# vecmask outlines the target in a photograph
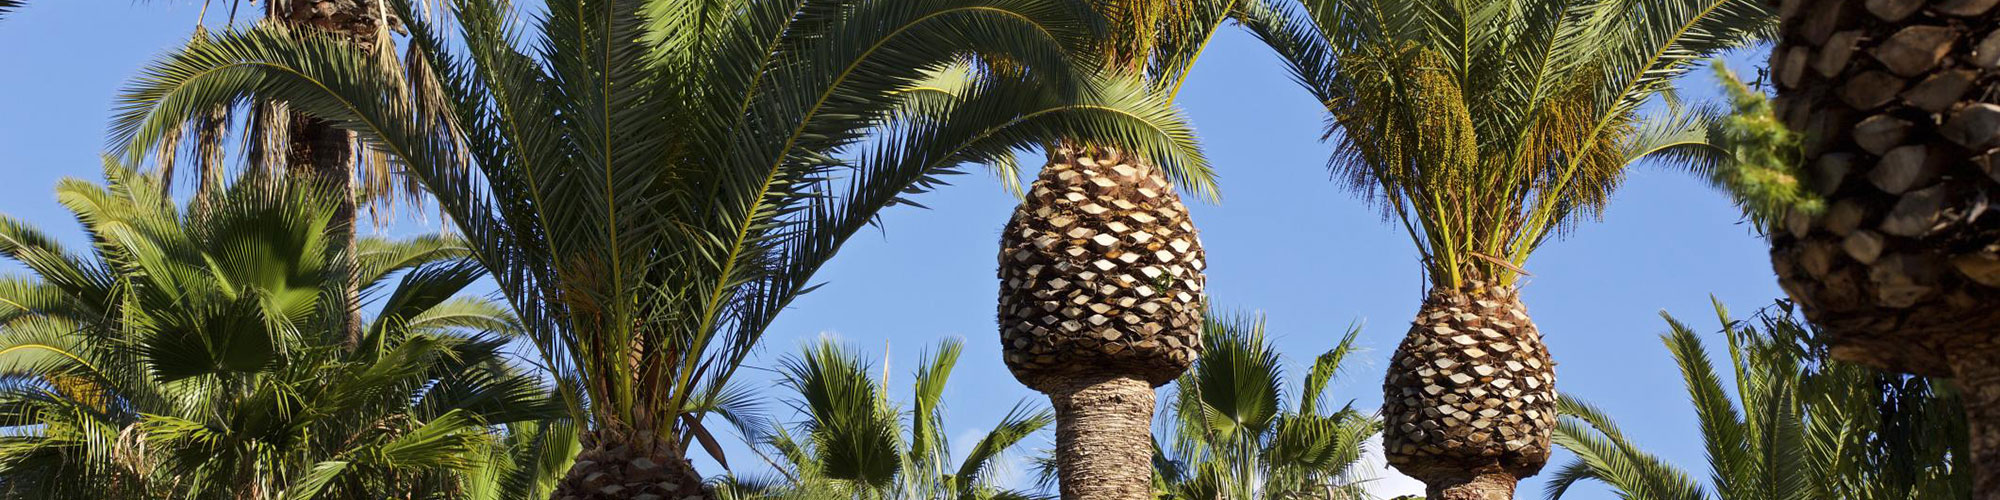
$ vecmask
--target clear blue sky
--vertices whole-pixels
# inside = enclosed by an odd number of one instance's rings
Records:
[[[1328,179],[1321,109],[1289,81],[1277,61],[1251,38],[1234,30],[1216,39],[1181,97],[1221,175],[1223,202],[1192,207],[1209,259],[1209,292],[1219,306],[1266,313],[1276,343],[1296,367],[1328,348],[1352,321],[1365,321],[1362,353],[1330,395],[1363,408],[1378,407],[1380,375],[1421,299],[1422,283],[1414,251],[1401,231]],[[1657,313],[1664,309],[1712,333],[1716,326],[1708,303],[1711,293],[1743,314],[1779,296],[1762,245],[1720,194],[1679,172],[1645,167],[1634,170],[1601,222],[1585,224],[1567,239],[1547,245],[1529,262],[1525,299],[1557,361],[1560,388],[1607,408],[1635,441],[1699,475],[1707,475],[1697,429],[1677,371],[1656,336],[1666,328]],[[1015,202],[986,176],[970,175],[920,200],[932,210],[899,207],[885,214],[883,229],[858,236],[819,277],[829,285],[799,300],[772,328],[754,365],[766,367],[813,337],[838,337],[880,360],[886,348],[896,395],[905,395],[918,352],[946,335],[966,338],[967,349],[946,395],[947,423],[960,450],[1022,398],[1041,398],[1015,382],[1000,362],[994,317],[996,240]],[[187,39],[197,16],[199,1],[39,0],[0,25],[0,173],[0,212],[26,219],[76,244],[81,236],[52,196],[52,186],[61,177],[97,178],[107,122],[116,90],[151,58]],[[1694,99],[1711,96],[1709,76],[1696,72],[1684,86]],[[755,458],[734,447],[732,464],[741,472],[757,470]],[[1569,499],[1610,499],[1612,495],[1595,486],[1571,493]],[[1382,493],[1409,493],[1407,480],[1384,479]],[[1520,498],[1541,498],[1540,478],[1524,483]],[[226,1],[217,1],[209,25],[220,24]],[[763,383],[770,375],[751,369],[750,382]],[[239,17],[254,17],[257,9],[247,4]],[[1568,458],[1557,455],[1550,471]]]

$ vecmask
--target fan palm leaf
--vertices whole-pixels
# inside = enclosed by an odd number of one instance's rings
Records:
[[[1346,408],[1328,411],[1319,403],[1346,356],[1354,350],[1359,328],[1351,328],[1332,349],[1318,356],[1295,394],[1289,394],[1282,359],[1266,337],[1263,317],[1209,312],[1204,332],[1205,351],[1192,370],[1177,381],[1163,421],[1170,431],[1155,460],[1156,490],[1164,498],[1186,499],[1315,498],[1367,498],[1357,475],[1364,441],[1380,431],[1380,421]]]
[[[1000,465],[999,461],[1021,441],[1053,423],[1052,413],[1017,404],[955,464],[950,463],[952,452],[941,430],[945,421],[939,401],[962,347],[957,340],[946,340],[923,356],[913,384],[911,405],[906,411],[889,400],[884,384],[860,356],[833,342],[823,339],[805,347],[801,353],[783,362],[784,385],[796,391],[795,405],[807,418],[794,426],[774,426],[761,432],[759,447],[776,457],[778,467],[787,477],[783,483],[772,485],[733,484],[731,489],[744,498],[845,498],[990,500],[1021,497],[1027,494],[1003,489],[993,484],[993,473]]]
[[[162,196],[154,179],[116,164],[106,168],[108,186],[65,180],[57,196],[92,236],[90,254],[69,254],[17,219],[0,217],[8,245],[0,254],[26,265],[32,276],[0,279],[0,365],[0,484],[6,495],[28,498],[293,498],[346,497],[380,491],[456,493],[494,433],[488,426],[547,418],[562,413],[538,379],[514,370],[507,354],[512,317],[469,299],[454,300],[481,272],[450,252],[435,251],[437,238],[379,243],[384,248],[419,249],[382,266],[384,307],[369,326],[371,343],[353,349],[338,347],[350,305],[326,266],[327,228],[333,206],[321,192],[277,182],[249,180],[182,209]]]

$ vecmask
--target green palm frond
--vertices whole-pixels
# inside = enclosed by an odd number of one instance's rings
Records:
[[[428,16],[403,2],[391,2],[410,27],[408,66],[363,54],[336,40],[275,25],[211,34],[158,61],[130,86],[110,135],[128,159],[157,146],[173,127],[217,108],[274,100],[349,130],[434,196],[442,214],[457,225],[467,254],[487,270],[552,376],[577,392],[565,400],[584,429],[659,421],[662,436],[680,437],[700,424],[697,401],[716,401],[778,313],[813,286],[812,278],[850,237],[969,162],[1007,165],[1013,150],[1066,138],[1116,141],[1153,160],[1192,189],[1207,190],[1208,169],[1185,120],[1161,98],[1131,84],[1095,82],[1083,54],[1097,29],[1095,14],[1070,1],[1045,0],[776,1],[691,10],[666,1],[565,0],[531,21],[506,2],[468,0],[454,4],[449,18]],[[942,91],[911,100],[911,88],[942,83]]]
[[[798,392],[795,407],[808,418],[794,426],[772,425],[757,433],[759,450],[770,450],[785,480],[777,484],[751,484],[738,478],[730,494],[745,498],[826,498],[830,495],[853,498],[982,500],[1021,497],[1027,494],[996,488],[991,479],[1002,458],[1025,439],[1054,423],[1050,410],[1018,404],[972,446],[958,464],[946,463],[953,454],[941,431],[946,421],[938,401],[962,348],[960,340],[946,340],[924,355],[915,376],[910,409],[906,412],[889,401],[884,383],[872,376],[872,368],[855,353],[824,338],[806,346],[802,352],[781,362],[784,385]]]
[[[1425,258],[1426,269],[1437,287],[1462,288],[1474,279],[1493,284],[1510,284],[1533,250],[1577,221],[1598,214],[1630,164],[1649,158],[1654,150],[1633,148],[1635,134],[1653,123],[1641,105],[1668,97],[1674,80],[1701,59],[1769,34],[1776,19],[1763,3],[1750,0],[1569,0],[1553,2],[1519,0],[1383,2],[1356,0],[1301,0],[1278,3],[1243,16],[1245,25],[1283,57],[1296,80],[1327,108],[1335,151],[1331,164],[1337,176],[1382,206],[1386,214],[1402,223]]]
[[[0,393],[0,490],[28,498],[80,498],[79,479],[96,485],[98,498],[216,498],[251,488],[270,497],[351,497],[373,491],[408,491],[426,495],[454,491],[461,475],[474,469],[496,425],[563,415],[538,377],[512,370],[504,358],[507,332],[477,333],[512,320],[490,304],[452,298],[478,273],[466,263],[429,257],[397,259],[418,266],[392,285],[369,346],[339,345],[349,305],[325,266],[330,205],[308,188],[255,179],[220,189],[182,210],[161,194],[154,179],[113,165],[103,186],[70,179],[59,186],[58,197],[91,235],[90,254],[69,254],[28,269],[33,275],[0,282]],[[58,252],[31,228],[8,225],[12,255],[54,255]],[[385,247],[418,248],[426,241],[384,242]]]
[[[1359,328],[1352,328],[1334,348],[1317,356],[1302,383],[1298,408],[1288,406],[1283,362],[1266,337],[1262,316],[1209,313],[1204,328],[1204,354],[1190,371],[1179,379],[1162,415],[1167,443],[1156,445],[1154,490],[1164,498],[1187,499],[1232,498],[1367,498],[1359,472],[1363,442],[1380,432],[1381,421],[1348,408],[1327,412],[1318,402],[1354,347]]]
[[[1547,491],[1547,498],[1558,499],[1580,480],[1601,481],[1624,499],[1800,500],[1818,498],[1846,498],[1876,500],[1919,498],[1969,498],[1964,467],[1945,450],[1963,447],[1953,401],[1929,392],[1927,381],[1834,362],[1790,312],[1767,309],[1760,313],[1762,328],[1734,320],[1719,303],[1714,306],[1728,344],[1730,387],[1697,333],[1664,313],[1671,331],[1661,337],[1682,370],[1708,453],[1709,487],[1628,440],[1602,410],[1566,396],[1559,403],[1563,416],[1553,440],[1577,457],[1559,470]],[[1930,434],[1909,435],[1907,425],[1924,420]],[[1883,407],[1885,399],[1908,403]]]
[[[1808,183],[1801,159],[1801,138],[1778,121],[1769,99],[1761,92],[1746,85],[1718,60],[1711,63],[1729,101],[1728,112],[1711,111],[1698,129],[1683,132],[1677,142],[1684,145],[1671,154],[1684,158],[1689,170],[1729,194],[1743,211],[1760,229],[1771,230],[1792,213],[1816,214],[1824,209],[1824,202]]]

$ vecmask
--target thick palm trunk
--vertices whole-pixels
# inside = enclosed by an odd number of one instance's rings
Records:
[[[1006,365],[1021,383],[1049,395],[1057,411],[1059,471],[1065,500],[1138,500],[1150,498],[1151,419],[1155,400],[1152,389],[1182,374],[1200,352],[1202,251],[1186,210],[1159,170],[1107,148],[1057,148],[1004,230],[1001,243],[999,321]]]
[[[2000,217],[1988,212],[1992,195],[2000,191],[2000,74],[2000,11],[1992,0],[1782,0],[1782,36],[1772,55],[1772,73],[1779,90],[1775,112],[1790,128],[1803,133],[1807,182],[1828,200],[1828,209],[1817,215],[1794,214],[1772,237],[1772,262],[1781,285],[1825,335],[1836,358],[1907,373],[1956,377],[1965,393],[1981,499],[2000,499],[2000,441],[1991,354],[2000,341]]]
[[[582,439],[583,452],[579,454],[574,465],[557,485],[551,496],[552,500],[621,500],[638,499],[681,500],[710,498],[709,493],[703,489],[700,477],[691,464],[683,458],[678,445],[672,439],[647,430],[634,431],[617,428],[606,428],[586,432]]]
[[[1046,389],[1056,414],[1057,449],[1056,454],[1061,496],[1065,499],[1151,499],[1151,460],[1153,453],[1150,426],[1155,407],[1155,394],[1152,385],[1143,380],[1119,376],[1065,379]]]
[[[1978,500],[2000,500],[2000,467],[1990,466],[2000,463],[2000,348],[1989,347],[1957,353],[1952,358],[1961,402],[1965,406],[1973,462],[1978,465],[1974,471],[1974,498]]]
[[[1474,286],[1465,291],[1435,290],[1426,301],[1407,336],[1394,355],[1384,384],[1385,452],[1389,463],[1405,474],[1425,482],[1432,500],[1494,500],[1511,498],[1517,480],[1538,473],[1550,455],[1550,435],[1556,420],[1553,364],[1514,290]]]

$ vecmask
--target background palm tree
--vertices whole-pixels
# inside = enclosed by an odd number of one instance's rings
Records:
[[[1760,327],[1733,320],[1718,302],[1715,308],[1728,341],[1729,366],[1719,374],[1699,336],[1683,323],[1663,314],[1672,330],[1661,337],[1680,366],[1697,415],[1708,454],[1711,481],[1707,488],[1688,474],[1630,442],[1606,414],[1585,403],[1565,397],[1562,404],[1564,418],[1555,435],[1556,443],[1577,455],[1549,484],[1549,499],[1559,498],[1579,481],[1596,480],[1612,488],[1620,498],[1635,500],[1775,500],[1840,498],[1857,500],[1970,499],[1972,491],[1965,423],[1950,385],[1831,360],[1822,342],[1791,316],[1789,303],[1759,312]],[[1731,374],[1736,392],[1726,390],[1724,372]]]
[[[1508,499],[1519,478],[1537,473],[1547,460],[1549,432],[1555,421],[1554,368],[1514,286],[1533,251],[1577,221],[1599,213],[1628,165],[1681,144],[1682,119],[1648,119],[1641,106],[1672,89],[1672,79],[1706,56],[1739,45],[1770,26],[1771,17],[1760,1],[1742,0],[1409,1],[1303,0],[1246,23],[1286,60],[1295,77],[1330,112],[1334,172],[1403,225],[1419,251],[1430,289],[1407,338],[1394,356],[1384,384],[1385,451],[1392,466],[1428,484],[1430,499]]]
[[[758,489],[742,483],[739,498],[797,499],[940,499],[977,500],[1034,498],[1030,493],[1005,489],[991,483],[1003,457],[1026,438],[1053,423],[1052,413],[1018,404],[955,464],[945,433],[942,394],[961,351],[961,341],[947,340],[922,356],[914,381],[910,408],[900,408],[888,399],[887,380],[874,379],[871,368],[858,355],[829,340],[819,340],[783,362],[784,385],[797,392],[793,403],[808,419],[791,428],[774,424],[763,434],[759,448],[770,453],[784,477],[783,482]]]
[[[365,295],[382,303],[358,349],[341,348],[345,281],[331,280],[325,251],[336,202],[330,194],[267,178],[250,179],[207,201],[179,211],[151,180],[119,166],[107,167],[108,187],[69,179],[58,188],[58,197],[92,236],[92,254],[69,254],[50,238],[13,218],[0,218],[0,253],[30,269],[34,278],[0,278],[0,426],[0,491],[20,498],[363,498],[395,491],[414,496],[453,496],[469,487],[461,474],[480,461],[478,450],[493,438],[488,426],[560,416],[561,407],[535,377],[518,372],[503,354],[517,323],[497,304],[454,296],[483,274],[452,241],[432,237],[398,241],[363,239],[358,246]]]
[[[999,336],[1009,370],[1026,386],[1049,395],[1057,416],[1057,450],[1063,498],[1139,499],[1148,493],[1144,468],[1151,455],[1149,424],[1155,405],[1153,390],[1183,373],[1200,351],[1200,328],[1205,260],[1197,233],[1172,183],[1201,196],[1214,196],[1213,176],[1205,165],[1161,162],[1129,151],[1136,145],[1070,136],[1044,145],[1049,159],[1002,232],[1000,258]],[[1106,20],[1106,33],[1088,48],[1101,77],[1132,85],[1170,104],[1214,33],[1257,2],[1240,0],[1086,0]]]
[[[1770,61],[1777,93],[1772,112],[1797,135],[1796,164],[1827,207],[1821,212],[1795,211],[1771,237],[1773,264],[1782,287],[1826,333],[1837,357],[1901,372],[1958,379],[1972,430],[1981,499],[2000,499],[2000,357],[1996,357],[2000,317],[1991,305],[2000,302],[2000,222],[1982,217],[1988,193],[2000,188],[2000,167],[1994,166],[1993,148],[2000,145],[2000,104],[1992,85],[2000,42],[1991,29],[2000,18],[1991,2],[1835,1],[1778,1],[1784,22]]]
[[[1355,469],[1363,453],[1363,442],[1381,430],[1381,421],[1345,406],[1334,410],[1322,402],[1329,383],[1343,368],[1343,362],[1352,351],[1360,329],[1352,327],[1334,348],[1317,356],[1297,389],[1287,387],[1281,356],[1266,340],[1263,317],[1221,315],[1211,310],[1204,325],[1204,354],[1190,372],[1177,379],[1163,420],[1167,430],[1155,473],[1157,498],[1179,500],[1235,500],[1272,499],[1357,500],[1369,498]],[[1286,395],[1296,389],[1296,402],[1288,402]]]
[[[790,1],[572,0],[553,3],[546,18],[521,24],[504,2],[465,0],[453,5],[457,40],[402,1],[393,6],[410,24],[417,67],[396,68],[338,41],[268,26],[204,39],[159,62],[133,88],[114,136],[126,151],[145,150],[172,124],[248,95],[267,96],[355,132],[424,185],[466,236],[474,258],[489,269],[562,388],[582,431],[583,452],[553,496],[558,498],[705,497],[683,451],[696,443],[723,459],[704,416],[739,414],[725,395],[729,381],[778,312],[810,287],[810,277],[881,210],[927,188],[965,162],[1001,162],[1017,148],[1064,136],[1129,145],[1136,156],[1171,165],[1203,165],[1182,121],[1167,106],[1137,88],[1071,75],[1068,50],[1088,39],[1089,15],[1059,2],[1040,0]],[[968,54],[984,54],[1033,71],[996,71]]]

